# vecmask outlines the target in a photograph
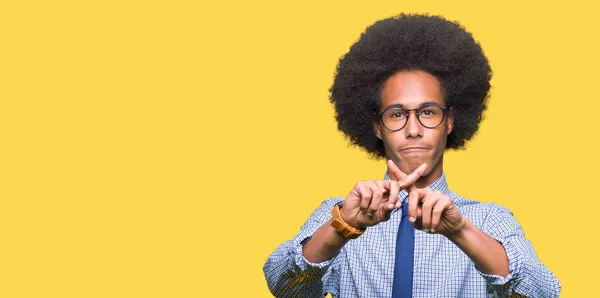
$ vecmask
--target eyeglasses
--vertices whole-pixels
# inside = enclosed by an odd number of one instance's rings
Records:
[[[444,119],[446,112],[452,108],[444,107],[434,104],[428,104],[416,109],[407,110],[399,107],[391,106],[378,113],[381,122],[386,129],[393,131],[398,131],[405,127],[411,112],[414,111],[418,120],[424,127],[432,129],[440,125]]]

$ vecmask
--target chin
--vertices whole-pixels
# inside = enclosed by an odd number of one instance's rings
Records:
[[[400,168],[404,173],[409,174],[411,173],[424,163],[426,163],[427,167],[423,175],[421,176],[426,176],[430,173],[431,169],[431,162],[430,160],[422,159],[413,159],[409,160],[401,160],[401,166]]]

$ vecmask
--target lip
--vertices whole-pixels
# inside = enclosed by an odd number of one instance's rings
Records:
[[[412,147],[407,147],[400,150],[402,152],[420,152],[425,151],[430,149],[426,147],[416,146],[410,146]]]

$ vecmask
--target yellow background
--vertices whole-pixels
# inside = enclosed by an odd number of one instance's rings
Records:
[[[447,153],[445,170],[452,190],[479,201],[495,201],[513,210],[541,259],[558,277],[563,286],[562,297],[597,297],[598,247],[591,242],[598,236],[598,129],[600,122],[599,83],[598,8],[583,1],[533,1],[438,1],[305,1],[293,3],[277,1],[204,2],[192,1],[0,1],[0,11],[0,297],[270,297],[261,269],[265,260],[278,244],[293,237],[309,214],[327,197],[346,195],[357,180],[382,178],[385,170],[384,162],[370,160],[364,152],[349,146],[337,129],[328,95],[336,63],[365,28],[376,20],[403,12],[427,12],[460,21],[481,43],[495,72],[490,107],[478,135],[465,151]]]

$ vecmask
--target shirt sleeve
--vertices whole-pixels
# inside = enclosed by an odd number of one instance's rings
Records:
[[[511,211],[497,204],[490,204],[491,208],[483,227],[484,232],[501,243],[504,247],[508,256],[509,266],[509,275],[505,277],[486,274],[477,269],[487,282],[488,289],[488,293],[501,297],[559,297],[561,286],[557,278],[547,267],[540,263],[531,243],[525,236],[521,226],[514,217]]]
[[[323,297],[329,292],[336,295],[333,291],[338,288],[339,276],[335,275],[340,271],[331,268],[337,266],[336,257],[330,260],[320,263],[312,263],[305,259],[302,252],[302,247],[304,243],[310,239],[317,229],[327,222],[331,217],[331,209],[344,198],[334,198],[325,201],[313,212],[309,218],[301,228],[300,232],[292,239],[283,243],[269,256],[264,265],[263,269],[268,286],[272,294],[276,297]]]

